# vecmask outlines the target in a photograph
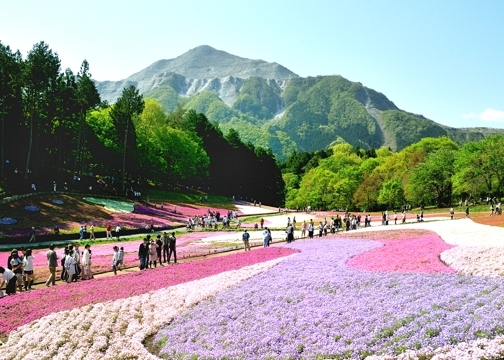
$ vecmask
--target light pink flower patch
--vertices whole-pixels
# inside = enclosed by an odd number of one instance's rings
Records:
[[[456,273],[456,270],[452,269],[439,260],[439,256],[443,251],[452,248],[453,246],[445,243],[437,234],[430,234],[417,237],[394,240],[384,240],[376,239],[385,246],[355,256],[347,262],[348,266],[364,270],[383,272],[391,271],[400,272],[431,273]]]

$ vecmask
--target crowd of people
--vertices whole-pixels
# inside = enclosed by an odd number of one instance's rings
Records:
[[[58,266],[61,266],[60,280],[68,283],[93,279],[91,246],[86,244],[82,253],[78,244],[70,244],[64,247],[60,258],[55,250],[55,245],[51,244],[46,254],[50,274],[44,285],[48,287],[56,285],[56,274]],[[21,256],[16,248],[12,250],[7,261],[7,268],[0,267],[1,280],[0,289],[5,285],[5,294],[10,295],[31,290],[34,282],[34,257],[31,249],[20,248]],[[162,266],[169,264],[173,255],[173,262],[177,264],[176,243],[175,231],[168,235],[165,231],[154,240],[149,234],[145,237],[139,247],[138,256],[140,270],[155,268],[158,262]],[[111,268],[115,276],[124,266],[124,247],[114,246],[111,264]],[[1,289],[0,296],[4,296]]]
[[[238,212],[229,210],[226,215],[222,216],[219,211],[212,211],[208,208],[207,214],[200,216],[197,215],[189,219],[187,223],[187,230],[193,230],[197,227],[200,227],[202,229],[217,229],[219,224],[222,224],[222,229],[230,229],[230,222],[234,219],[238,218]],[[238,227],[240,227],[241,222],[239,221]]]
[[[143,239],[143,243],[139,245],[138,255],[140,263],[140,270],[145,270],[149,268],[156,268],[158,261],[161,267],[164,263],[169,264],[173,254],[173,260],[175,264],[177,263],[176,246],[176,237],[174,231],[170,236],[165,232],[161,235],[157,235],[156,240],[152,239],[150,235],[148,235]]]

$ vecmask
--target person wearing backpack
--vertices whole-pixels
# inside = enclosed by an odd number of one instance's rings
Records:
[[[249,251],[251,250],[249,242],[250,235],[245,228],[244,234],[243,232],[242,238],[244,245],[244,250],[247,251],[247,250]]]

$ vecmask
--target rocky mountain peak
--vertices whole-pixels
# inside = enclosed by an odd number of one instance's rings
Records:
[[[160,60],[140,71],[123,80],[114,82],[108,81],[97,83],[98,89],[103,99],[113,103],[120,95],[123,88],[131,84],[135,85],[142,93],[146,93],[165,83],[166,78],[172,78],[175,74],[184,77],[185,83],[175,89],[180,95],[191,95],[202,90],[208,90],[208,84],[212,83],[212,88],[220,88],[221,84],[229,83],[229,79],[233,79],[233,86],[243,83],[243,79],[255,76],[273,80],[282,83],[293,77],[298,77],[296,74],[279,64],[267,62],[263,60],[255,60],[243,58],[212,47],[207,45],[203,45],[192,49],[174,59]],[[239,88],[234,89],[223,89],[227,94],[234,93],[230,96],[227,96],[224,101],[229,104],[236,98]]]

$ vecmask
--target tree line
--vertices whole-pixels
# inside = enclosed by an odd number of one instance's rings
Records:
[[[385,147],[365,150],[346,144],[339,144],[328,150],[309,153],[293,153],[281,167],[286,187],[286,206],[292,208],[304,208],[308,206],[312,208],[331,209],[369,210],[400,209],[404,204],[443,207],[449,207],[463,199],[474,200],[492,198],[501,199],[504,188],[504,135],[495,134],[476,142],[469,142],[461,147],[447,137],[425,138],[396,153]]]
[[[36,43],[25,57],[0,42],[0,147],[1,154],[0,187],[12,192],[28,189],[28,185],[34,183],[40,188],[53,188],[53,184],[81,190],[91,188],[100,180],[107,179],[109,191],[121,192],[132,187],[198,188],[203,191],[279,205],[284,202],[284,183],[279,168],[271,151],[243,142],[237,132],[232,129],[226,134],[222,133],[217,125],[210,123],[204,114],[178,107],[173,113],[166,113],[155,100],[145,99],[134,86],[126,87],[114,105],[102,102],[91,74],[88,62],[84,60],[77,75],[70,68],[62,71],[59,56],[44,42]],[[110,179],[115,179],[113,187]]]

